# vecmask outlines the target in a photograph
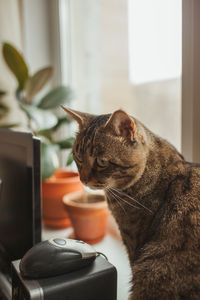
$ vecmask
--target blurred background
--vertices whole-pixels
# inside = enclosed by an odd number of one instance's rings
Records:
[[[72,108],[97,114],[113,112],[115,109],[122,108],[132,115],[138,118],[156,133],[167,139],[180,150],[181,146],[181,89],[180,85],[181,67],[181,0],[108,0],[33,0],[0,0],[0,37],[2,42],[8,42],[15,46],[24,56],[32,74],[43,67],[51,65],[55,71],[48,84],[48,88],[63,84],[69,86],[74,90],[74,97],[70,104]],[[1,57],[0,64],[0,90],[6,90],[5,101],[11,108],[5,119],[16,123],[23,123],[24,114],[18,109],[14,94],[16,87],[16,80]],[[6,120],[1,118],[1,123]]]
[[[193,120],[198,123],[198,113],[200,109],[194,110],[199,98],[193,99],[194,105],[191,109],[189,100],[185,101],[186,96],[191,95],[193,90],[189,88],[189,94],[184,90],[183,98],[181,89],[182,67],[182,0],[41,0],[0,0],[0,37],[2,50],[0,54],[0,128],[10,127],[19,130],[30,130],[42,139],[42,165],[47,173],[42,175],[43,180],[49,177],[58,166],[64,166],[71,163],[71,159],[68,155],[72,144],[76,124],[71,124],[59,107],[61,103],[75,109],[96,114],[110,113],[117,109],[122,108],[129,114],[137,118],[154,132],[171,142],[180,151],[185,152],[188,159],[192,160],[194,152],[192,148],[196,141],[200,144],[200,134],[192,128],[197,128]],[[97,250],[105,252],[111,262],[117,266],[118,272],[118,300],[124,300],[128,298],[130,270],[126,253],[118,237],[113,239],[107,237],[100,245],[96,245]],[[187,20],[192,20],[195,8],[190,12],[189,2],[193,3],[200,8],[196,0],[184,1]],[[185,39],[186,51],[185,56],[192,58],[190,50],[193,40]],[[54,152],[57,146],[65,152],[61,156],[59,165]],[[52,237],[55,233],[44,229],[43,239]],[[193,69],[188,68],[187,59],[183,70],[191,70],[185,78],[187,83]],[[61,235],[66,237],[66,232],[62,231]],[[192,37],[191,33],[189,29],[188,36]],[[185,22],[185,28],[190,28]],[[191,62],[195,66],[195,59]],[[189,118],[189,123],[184,122]],[[73,171],[76,166],[72,165]]]

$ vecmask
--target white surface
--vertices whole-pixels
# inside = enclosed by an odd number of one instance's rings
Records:
[[[130,286],[129,284],[131,277],[131,273],[127,255],[124,247],[121,242],[117,240],[111,235],[107,234],[105,238],[99,243],[93,246],[97,251],[102,252],[106,255],[110,263],[112,263],[117,269],[117,300],[127,300]],[[44,227],[42,234],[42,240],[58,237],[62,237],[67,238],[73,230],[71,228],[60,230],[54,230]],[[82,299],[85,300],[87,299]]]

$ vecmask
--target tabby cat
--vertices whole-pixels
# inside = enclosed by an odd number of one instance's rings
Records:
[[[163,300],[172,299],[200,299],[200,170],[199,166],[185,161],[181,154],[168,142],[154,134],[136,119],[121,110],[117,110],[112,114],[108,114],[96,116],[76,111],[63,107],[66,112],[78,122],[79,128],[73,147],[73,155],[79,171],[82,182],[92,188],[104,189],[106,194],[109,207],[118,224],[122,238],[127,250],[132,271],[132,286],[130,300],[146,299]]]

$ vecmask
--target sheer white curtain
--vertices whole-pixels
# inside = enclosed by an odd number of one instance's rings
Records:
[[[74,89],[76,97],[72,104],[75,109],[96,113],[95,111],[101,112],[101,101],[100,99],[101,95],[100,90],[101,86],[100,59],[100,5],[98,0],[61,0],[60,3],[61,37],[61,55],[63,72],[62,73],[62,82],[65,84],[71,84]]]

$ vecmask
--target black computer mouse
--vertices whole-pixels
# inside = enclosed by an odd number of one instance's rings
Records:
[[[92,263],[98,254],[93,248],[93,247],[87,244],[82,241],[62,238],[52,238],[52,239],[41,242],[32,247],[23,257],[20,262],[19,268],[22,276],[28,278],[41,278],[54,276],[66,273],[80,269]]]

